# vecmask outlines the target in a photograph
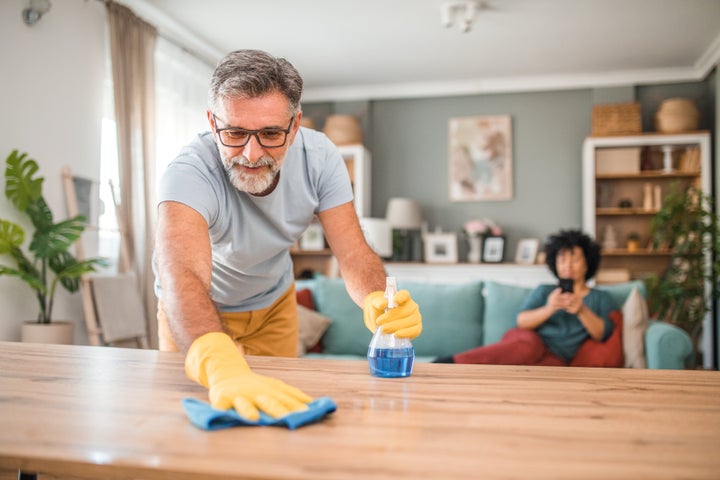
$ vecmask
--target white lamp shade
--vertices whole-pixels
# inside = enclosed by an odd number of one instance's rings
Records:
[[[364,217],[360,219],[360,224],[366,240],[369,245],[379,257],[388,258],[392,256],[392,228],[386,219]]]
[[[420,204],[415,200],[407,198],[391,198],[388,203],[386,214],[386,219],[392,228],[399,229],[420,229],[422,222],[422,216]]]

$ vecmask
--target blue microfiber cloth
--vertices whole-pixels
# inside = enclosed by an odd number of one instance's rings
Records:
[[[202,429],[209,430],[216,430],[243,425],[258,426],[285,426],[291,430],[319,420],[336,410],[337,406],[333,400],[328,397],[321,397],[308,404],[308,410],[293,412],[277,419],[261,412],[258,420],[250,420],[238,414],[234,409],[222,410],[213,408],[209,403],[193,398],[186,398],[182,400],[183,407],[192,424]]]

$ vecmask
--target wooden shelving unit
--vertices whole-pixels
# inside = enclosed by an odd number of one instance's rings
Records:
[[[609,228],[614,231],[617,244],[614,248],[603,248],[602,268],[628,270],[632,279],[641,279],[651,273],[662,273],[667,267],[672,251],[665,249],[653,249],[650,238],[650,222],[658,210],[656,188],[661,200],[667,195],[673,183],[678,182],[682,185],[693,185],[710,192],[710,136],[708,132],[694,132],[685,134],[664,135],[655,133],[630,136],[606,137],[590,137],[585,140],[583,148],[583,228],[602,245],[607,238]],[[625,163],[607,159],[614,149],[623,149],[635,152],[639,157]],[[631,232],[639,235],[639,248],[630,251],[626,245],[626,239]],[[651,189],[653,193],[653,204],[648,206],[645,197],[646,189]],[[597,164],[603,161],[613,161],[612,166]]]

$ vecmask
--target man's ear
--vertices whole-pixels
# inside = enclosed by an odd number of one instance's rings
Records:
[[[210,127],[211,131],[215,132],[215,127],[214,123],[213,114],[208,110],[207,109],[206,114]]]

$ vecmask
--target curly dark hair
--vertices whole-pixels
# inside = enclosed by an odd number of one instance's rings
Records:
[[[601,247],[588,235],[579,230],[562,230],[557,233],[550,235],[545,243],[546,263],[554,275],[558,277],[556,269],[556,261],[558,253],[564,250],[570,250],[577,246],[582,249],[587,265],[587,271],[585,277],[586,281],[592,278],[598,270],[601,258]]]

